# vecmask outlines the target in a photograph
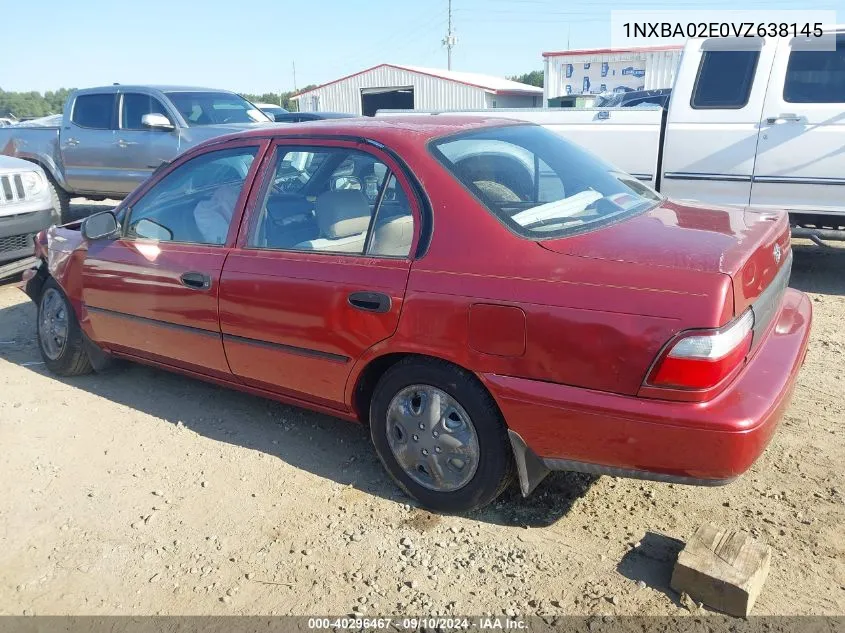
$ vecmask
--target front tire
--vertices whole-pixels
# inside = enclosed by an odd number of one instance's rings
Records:
[[[39,350],[46,366],[52,372],[62,376],[76,376],[90,373],[93,369],[84,347],[84,338],[73,309],[58,284],[51,278],[44,283],[38,304],[37,329]]]
[[[409,358],[394,365],[380,379],[375,389],[370,408],[371,437],[377,453],[385,468],[401,488],[427,508],[439,512],[454,513],[475,510],[493,502],[513,479],[513,463],[504,422],[498,408],[485,388],[468,372],[443,361]]]

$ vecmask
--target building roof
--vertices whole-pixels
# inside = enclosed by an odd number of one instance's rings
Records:
[[[291,99],[297,99],[301,96],[381,67],[388,67],[419,74],[431,76],[479,88],[495,94],[519,93],[526,94],[542,94],[544,89],[503,78],[482,74],[388,63],[383,63],[340,78],[294,95]]]
[[[615,48],[577,49],[561,51],[542,52],[543,57],[600,55],[605,54],[623,54],[632,53],[634,54],[667,51],[679,51],[683,49],[683,45],[666,45],[664,46],[638,47],[626,48]]]

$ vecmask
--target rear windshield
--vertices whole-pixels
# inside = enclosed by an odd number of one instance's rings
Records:
[[[435,140],[431,145],[434,156],[492,212],[516,233],[533,240],[557,237],[580,232],[645,211],[657,205],[662,199],[660,195],[632,176],[619,171],[547,129],[531,124],[487,128]]]
[[[232,93],[218,92],[168,92],[167,95],[189,126],[196,126],[231,123],[241,123],[270,122],[272,119],[258,109],[252,104],[238,95]]]

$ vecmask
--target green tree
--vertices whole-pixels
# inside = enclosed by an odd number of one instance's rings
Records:
[[[254,103],[269,103],[278,105],[290,111],[294,111],[298,110],[296,101],[291,100],[291,97],[299,93],[316,87],[316,85],[309,85],[297,91],[289,91],[280,93],[270,92],[261,94],[241,93],[244,98]]]
[[[6,116],[11,115],[18,118],[29,117],[39,117],[51,114],[61,113],[66,99],[71,90],[63,88],[56,91],[48,91],[43,94],[35,91],[25,92],[13,92],[0,90],[0,116]]]
[[[508,77],[510,80],[534,86],[539,87],[543,87],[544,83],[544,73],[540,69],[519,75]]]

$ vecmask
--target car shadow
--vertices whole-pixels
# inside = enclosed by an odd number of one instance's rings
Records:
[[[208,438],[262,452],[315,475],[397,503],[417,505],[394,484],[377,459],[365,427],[332,417],[221,387],[195,379],[134,363],[121,363],[101,374],[64,378],[51,374],[42,363],[35,338],[35,307],[29,302],[0,309],[0,331],[5,344],[0,346],[0,358],[73,387],[153,416],[173,425],[179,425]],[[528,499],[523,499],[516,485],[507,490],[499,500],[487,508],[465,515],[475,520],[505,526],[545,527],[553,524],[568,512],[575,500],[586,493],[595,478],[573,473],[552,473]]]
[[[617,571],[623,576],[635,582],[643,581],[648,587],[663,593],[678,607],[682,606],[679,594],[670,588],[670,581],[675,562],[680,552],[684,546],[684,542],[659,533],[648,531],[637,544],[626,553],[617,565]]]
[[[845,248],[835,247],[823,247],[815,245],[805,240],[797,240],[793,242],[794,257],[790,283],[791,287],[807,292],[841,296],[845,295]]]

